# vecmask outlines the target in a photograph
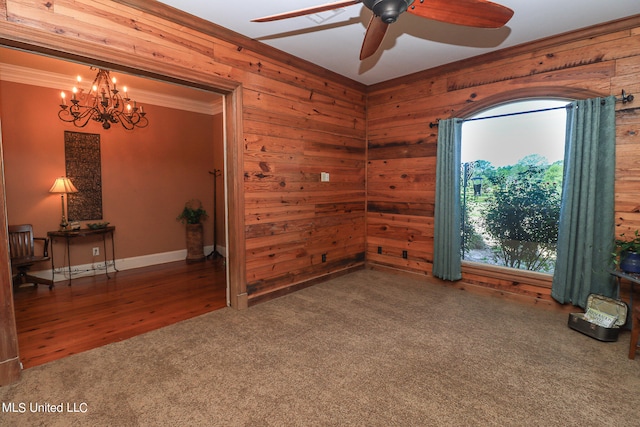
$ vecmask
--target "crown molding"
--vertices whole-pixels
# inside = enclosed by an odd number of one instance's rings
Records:
[[[0,63],[0,80],[60,90],[62,88],[69,88],[75,85],[75,78],[62,74],[4,63]],[[135,89],[135,100],[142,104],[147,104],[210,115],[215,115],[223,112],[221,96],[219,100],[209,102],[199,101],[141,89]]]

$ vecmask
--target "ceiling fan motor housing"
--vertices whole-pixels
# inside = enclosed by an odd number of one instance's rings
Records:
[[[362,0],[366,7],[372,10],[375,15],[380,17],[383,22],[390,24],[395,22],[400,14],[406,11],[410,5],[415,1],[413,0]]]

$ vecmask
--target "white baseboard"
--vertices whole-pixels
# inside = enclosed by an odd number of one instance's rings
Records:
[[[186,259],[187,253],[186,249],[176,251],[145,255],[136,257],[117,259],[115,261],[115,267],[119,271],[145,267],[160,264],[178,261]],[[94,263],[71,266],[71,278],[93,276],[105,273],[105,262]],[[69,280],[69,267],[56,267],[54,279],[55,282]],[[47,279],[52,278],[52,269],[47,270],[33,271],[28,274]],[[226,247],[218,245],[217,252],[224,257],[227,258]],[[111,260],[107,260],[108,272],[114,272],[114,262]],[[213,245],[203,247],[205,255],[212,253]]]

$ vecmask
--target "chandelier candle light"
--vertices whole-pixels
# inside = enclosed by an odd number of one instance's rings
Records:
[[[115,77],[111,78],[108,70],[98,69],[97,75],[93,82],[91,89],[86,93],[77,87],[73,87],[69,106],[67,103],[65,91],[61,92],[61,108],[58,113],[59,118],[66,122],[72,123],[77,127],[85,127],[90,120],[102,123],[102,127],[106,130],[110,128],[111,124],[120,123],[126,130],[131,130],[136,127],[143,128],[149,124],[142,106],[137,106],[136,102],[131,100],[128,96],[126,85],[123,89],[123,96],[117,88]],[[79,75],[77,81],[78,86],[82,83]]]

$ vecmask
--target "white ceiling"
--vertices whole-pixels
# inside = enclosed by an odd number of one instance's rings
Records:
[[[334,15],[330,12],[324,12],[313,17],[327,20],[318,24],[306,16],[265,23],[251,23],[250,19],[329,3],[336,0],[245,0],[233,3],[205,0],[159,0],[163,3],[227,28],[357,81],[368,85],[508,47],[640,13],[640,0],[501,0],[497,2],[514,10],[514,17],[502,29],[476,29],[437,22],[406,13],[390,26],[379,52],[364,61],[358,59],[362,41],[372,12],[363,5],[358,4],[346,7]]]

